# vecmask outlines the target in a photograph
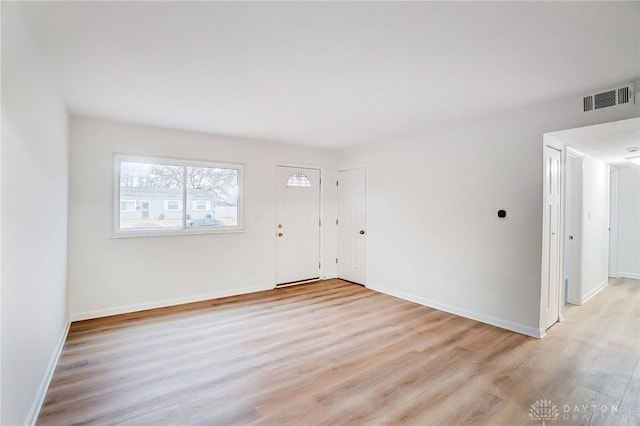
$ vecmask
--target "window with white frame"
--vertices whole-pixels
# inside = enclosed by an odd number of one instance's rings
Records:
[[[191,233],[195,231],[214,232],[241,230],[241,187],[242,165],[173,159],[116,155],[114,168],[116,181],[115,204],[120,207],[115,209],[114,232],[118,235],[140,236]],[[135,200],[145,200],[144,205]]]
[[[198,210],[210,210],[211,206],[211,201],[207,200],[194,200],[192,205],[192,209],[197,211]]]
[[[181,200],[164,200],[164,210],[170,210],[168,211],[174,210],[172,211],[178,210],[182,210],[182,204]]]
[[[136,200],[127,200],[121,199],[120,202],[120,211],[123,212],[135,212],[136,210]]]

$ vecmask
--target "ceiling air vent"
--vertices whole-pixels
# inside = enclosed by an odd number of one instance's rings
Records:
[[[585,96],[583,99],[583,111],[586,112],[603,108],[624,104],[635,104],[635,99],[634,84],[632,83],[625,86],[601,92],[596,94]]]
[[[594,95],[595,109],[599,109],[616,105],[616,93],[615,89],[610,91],[604,92]]]
[[[628,103],[629,101],[629,86],[618,89],[618,102],[619,104]]]

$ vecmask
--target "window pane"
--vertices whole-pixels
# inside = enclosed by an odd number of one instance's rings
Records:
[[[238,201],[239,173],[238,169],[228,168],[196,167],[186,167],[187,177],[187,228],[200,227],[215,227],[238,226]]]
[[[120,169],[120,218],[119,225],[120,229],[173,229],[182,227],[182,207],[183,187],[182,183],[183,167],[175,166],[129,162],[122,161]],[[169,204],[178,208],[168,208]]]
[[[123,212],[128,212],[135,211],[136,209],[136,201],[134,200],[121,200],[120,205],[120,211]]]
[[[182,210],[182,204],[181,200],[165,200],[164,203],[164,209],[167,210]]]
[[[312,187],[311,182],[307,176],[301,173],[295,173],[294,175],[290,176],[287,182],[286,186],[289,187],[306,187],[308,188]]]

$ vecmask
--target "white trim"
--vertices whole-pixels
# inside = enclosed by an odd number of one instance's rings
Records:
[[[113,234],[108,238],[115,239],[134,238],[157,237],[168,237],[194,235],[219,234],[236,233],[244,233],[245,231],[239,227],[225,226],[227,227],[211,227],[208,229],[200,229],[200,227],[194,227],[183,229],[176,228],[174,229],[167,228],[166,230],[158,229],[147,231],[143,229],[137,229],[130,232],[122,231],[117,234]]]
[[[366,165],[360,165],[358,166],[354,166],[343,168],[338,169],[337,172],[341,172],[353,170],[362,168],[365,169],[366,169]]]
[[[71,314],[71,321],[79,321],[121,314],[141,311],[202,301],[251,293],[273,289],[274,285],[265,285],[261,286],[246,287],[235,291],[220,291],[197,295],[137,304],[74,313]]]
[[[53,353],[37,392],[36,397],[33,403],[25,421],[25,425],[34,426],[38,418],[48,389],[59,360],[70,329],[71,321],[68,321],[59,338],[56,347]]]
[[[617,168],[611,167],[609,171],[609,239],[608,277],[619,276],[618,267],[618,248],[619,234],[618,230],[619,214],[619,172]]]
[[[636,273],[626,272],[618,272],[616,275],[617,278],[625,278],[636,279],[640,279],[640,274]]]
[[[515,332],[521,334],[540,339],[546,334],[544,330],[484,314],[471,311],[414,295],[382,286],[371,284],[367,284],[366,288],[382,293],[425,306],[456,315]]]
[[[608,280],[606,280],[588,293],[582,297],[581,305],[582,304],[583,304],[600,292],[605,288],[608,286]]]
[[[298,281],[289,283],[281,284],[276,285],[276,289],[289,287],[299,285],[317,282],[319,282],[323,280],[320,276],[319,278],[317,278],[306,280]]]
[[[572,157],[575,158],[581,158],[585,156],[585,154],[579,151],[572,147],[567,145],[566,147],[566,151],[567,155]]]
[[[323,171],[323,167],[322,167],[317,164],[304,163],[300,163],[284,162],[276,161],[272,163],[276,166],[278,166],[292,168],[311,169],[315,169]]]
[[[119,161],[132,162],[148,164],[157,164],[175,166],[189,166],[198,167],[221,168],[242,168],[244,163],[213,161],[207,160],[182,158],[147,155],[128,154],[120,153],[114,153],[114,160]]]

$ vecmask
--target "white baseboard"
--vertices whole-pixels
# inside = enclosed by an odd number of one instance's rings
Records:
[[[616,277],[619,278],[623,278],[640,279],[640,274],[628,272],[618,272]]]
[[[588,293],[582,297],[581,305],[582,304],[583,304],[593,297],[605,288],[606,288],[608,284],[608,279],[593,289]]]
[[[35,399],[28,414],[24,424],[32,426],[36,423],[52,378],[62,352],[63,347],[68,335],[69,329],[72,321],[68,321],[59,338],[56,347],[52,355],[40,385]]]
[[[232,291],[221,291],[198,295],[157,301],[96,310],[72,313],[71,316],[71,321],[78,321],[140,311],[171,306],[220,298],[274,289],[274,285],[265,285],[239,289]]]
[[[367,284],[367,288],[422,305],[484,323],[511,331],[540,339],[545,336],[545,331],[540,329],[491,316],[470,311],[460,308],[407,293],[382,286],[371,284]]]

